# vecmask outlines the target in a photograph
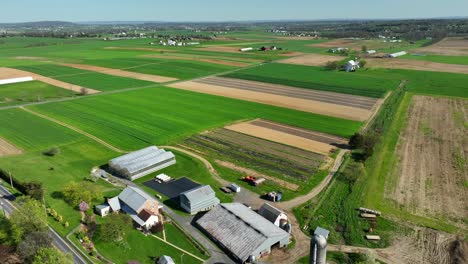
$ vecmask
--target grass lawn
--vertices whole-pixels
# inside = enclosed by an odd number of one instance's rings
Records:
[[[139,87],[143,87],[152,85],[156,85],[156,83],[140,80],[110,75],[63,66],[50,64],[38,64],[40,65],[20,66],[16,66],[15,68],[35,73],[68,83],[85,87],[101,91],[108,91]]]
[[[274,63],[270,63],[258,67],[247,69],[224,75],[226,77],[243,79],[291,86],[303,88],[327,91],[380,98],[384,96],[387,91],[396,88],[400,80],[393,78],[389,78],[377,71],[370,70],[366,71],[358,71],[353,73],[349,73],[342,71],[330,71],[319,67]]]
[[[133,150],[153,144],[161,145],[174,143],[185,137],[213,128],[219,127],[237,120],[261,118],[345,137],[349,137],[361,127],[361,122],[341,119],[277,107],[239,100],[163,87],[157,87],[122,93],[88,97],[77,100],[31,107],[33,109],[77,127],[126,150]]]
[[[21,104],[31,102],[37,102],[46,100],[73,96],[75,93],[71,91],[61,88],[57,87],[38,81],[32,81],[26,82],[0,85],[0,107],[5,106]]]
[[[146,236],[132,227],[131,231],[126,234],[122,242],[112,242],[94,241],[96,249],[105,257],[119,264],[126,264],[130,261],[138,261],[139,263],[154,264],[156,259],[163,255],[167,255],[172,257],[175,262],[180,263],[181,255],[184,254],[183,259],[183,263],[191,263],[195,264],[202,263],[200,260],[196,259],[189,255],[184,253],[173,247],[151,236]],[[184,235],[170,224],[166,224],[166,236],[171,243],[176,242],[178,247],[190,252],[195,255],[200,255],[198,251]]]
[[[440,63],[455,64],[464,65],[468,65],[468,56],[456,56],[436,55],[428,54],[424,56],[422,56],[406,55],[400,58],[418,60],[428,61]]]

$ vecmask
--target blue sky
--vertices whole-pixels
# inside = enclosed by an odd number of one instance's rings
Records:
[[[229,21],[256,20],[307,19],[329,19],[340,18],[344,19],[369,18],[412,18],[431,17],[468,16],[468,0],[235,0],[128,0],[0,0],[0,22],[18,22],[48,20],[79,21]]]

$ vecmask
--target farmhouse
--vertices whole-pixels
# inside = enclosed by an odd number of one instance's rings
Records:
[[[192,215],[202,211],[207,211],[218,205],[220,201],[215,195],[215,193],[212,188],[208,184],[203,186],[199,186],[193,189],[187,191],[180,194],[180,206],[186,211]]]
[[[220,204],[195,222],[199,227],[214,241],[222,248],[231,254],[238,262],[243,263],[247,261],[253,261],[270,253],[272,246],[276,246],[283,247],[289,244],[290,235],[286,232],[269,221],[246,206],[240,203],[231,203],[227,204]]]
[[[328,50],[329,53],[342,53],[348,50],[348,48],[343,48],[339,47],[341,48],[333,48]]]
[[[106,216],[111,212],[119,212],[120,210],[128,214],[138,226],[147,230],[148,230],[160,221],[160,215],[159,210],[161,207],[157,201],[145,192],[135,187],[126,187],[119,195],[108,200],[106,204],[96,206],[95,211],[102,216]]]
[[[283,212],[275,207],[267,203],[266,203],[259,209],[258,213],[265,218],[274,224],[279,227],[282,227],[287,223],[288,219],[287,215]]]
[[[346,72],[353,72],[360,68],[359,62],[358,62],[354,60],[349,60],[351,61],[348,61],[344,67]]]
[[[130,153],[114,159],[110,160],[108,164],[111,172],[128,179],[133,181],[134,180],[142,177],[159,170],[167,167],[176,163],[175,157],[173,153],[169,151],[165,151],[164,149],[160,149],[155,146],[152,146]]]

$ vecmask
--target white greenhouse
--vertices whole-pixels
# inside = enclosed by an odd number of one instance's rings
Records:
[[[116,175],[124,177],[132,181],[174,164],[177,162],[173,153],[169,151],[165,151],[164,149],[160,149],[155,146],[151,146],[146,148],[136,151],[130,153],[113,159],[109,161],[108,165],[111,172]]]

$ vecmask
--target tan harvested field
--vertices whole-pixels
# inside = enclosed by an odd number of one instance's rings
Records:
[[[128,71],[117,69],[108,68],[90,65],[64,63],[63,66],[71,67],[84,70],[92,71],[115,76],[130,78],[153,82],[160,83],[168,82],[177,80],[176,78],[147,74],[140,73]]]
[[[248,175],[253,176],[259,178],[264,178],[268,180],[270,180],[281,186],[290,190],[295,191],[299,188],[299,185],[282,180],[278,178],[263,174],[251,169],[245,168],[237,165],[230,162],[218,160],[214,161],[219,165]]]
[[[328,155],[339,147],[343,147],[347,145],[346,140],[335,136],[285,125],[265,120],[254,120],[254,121],[239,123],[227,126],[225,128],[236,132],[286,145],[317,153],[324,155]]]
[[[220,52],[237,53],[243,53],[239,50],[243,47],[239,46],[208,46],[204,47],[198,49],[200,50],[209,51]]]
[[[465,219],[468,215],[468,190],[466,186],[468,182],[467,164],[468,148],[468,130],[466,126],[468,122],[468,101],[463,99],[438,98],[423,96],[414,96],[412,103],[408,111],[408,118],[407,127],[401,136],[397,152],[400,158],[400,164],[390,185],[394,190],[387,190],[386,196],[404,206],[406,210],[418,215],[439,216],[444,216],[448,219]]]
[[[433,45],[416,49],[414,51],[425,53],[453,56],[468,56],[468,38],[446,38],[438,42]]]
[[[22,153],[22,150],[18,148],[4,139],[0,137],[0,157],[4,156],[17,155],[18,155]]]
[[[356,40],[340,39],[336,39],[326,42],[319,43],[313,44],[308,45],[314,47],[331,48],[338,47],[342,47],[356,43]]]
[[[15,78],[24,77],[31,77],[35,80],[37,80],[48,84],[79,93],[82,88],[86,88],[89,94],[99,93],[100,91],[80,86],[67,83],[54,79],[33,73],[21,70],[14,69],[10,68],[0,67],[0,80],[3,79]]]
[[[345,57],[316,54],[308,54],[306,55],[298,56],[278,61],[279,63],[292,64],[304,65],[311,66],[320,66],[324,65],[328,62],[339,61],[345,59]]]
[[[194,56],[193,57],[183,56],[171,56],[155,54],[152,54],[148,55],[143,55],[140,57],[153,58],[157,58],[173,60],[195,61],[224,65],[239,67],[245,67],[249,65],[250,65],[250,63],[244,62],[232,61],[219,59],[207,58],[202,58]]]
[[[390,58],[366,58],[367,63],[367,67],[374,68],[379,68],[402,69],[406,69],[426,71],[446,72],[457,73],[468,74],[468,65],[462,65],[439,63],[434,62],[419,60],[404,59]]]
[[[337,93],[320,91],[259,82],[228,78],[218,77],[210,77],[201,79],[173,84],[168,86],[175,88],[222,96],[278,106],[288,108],[342,118],[361,121],[365,121],[370,117],[378,99]]]

